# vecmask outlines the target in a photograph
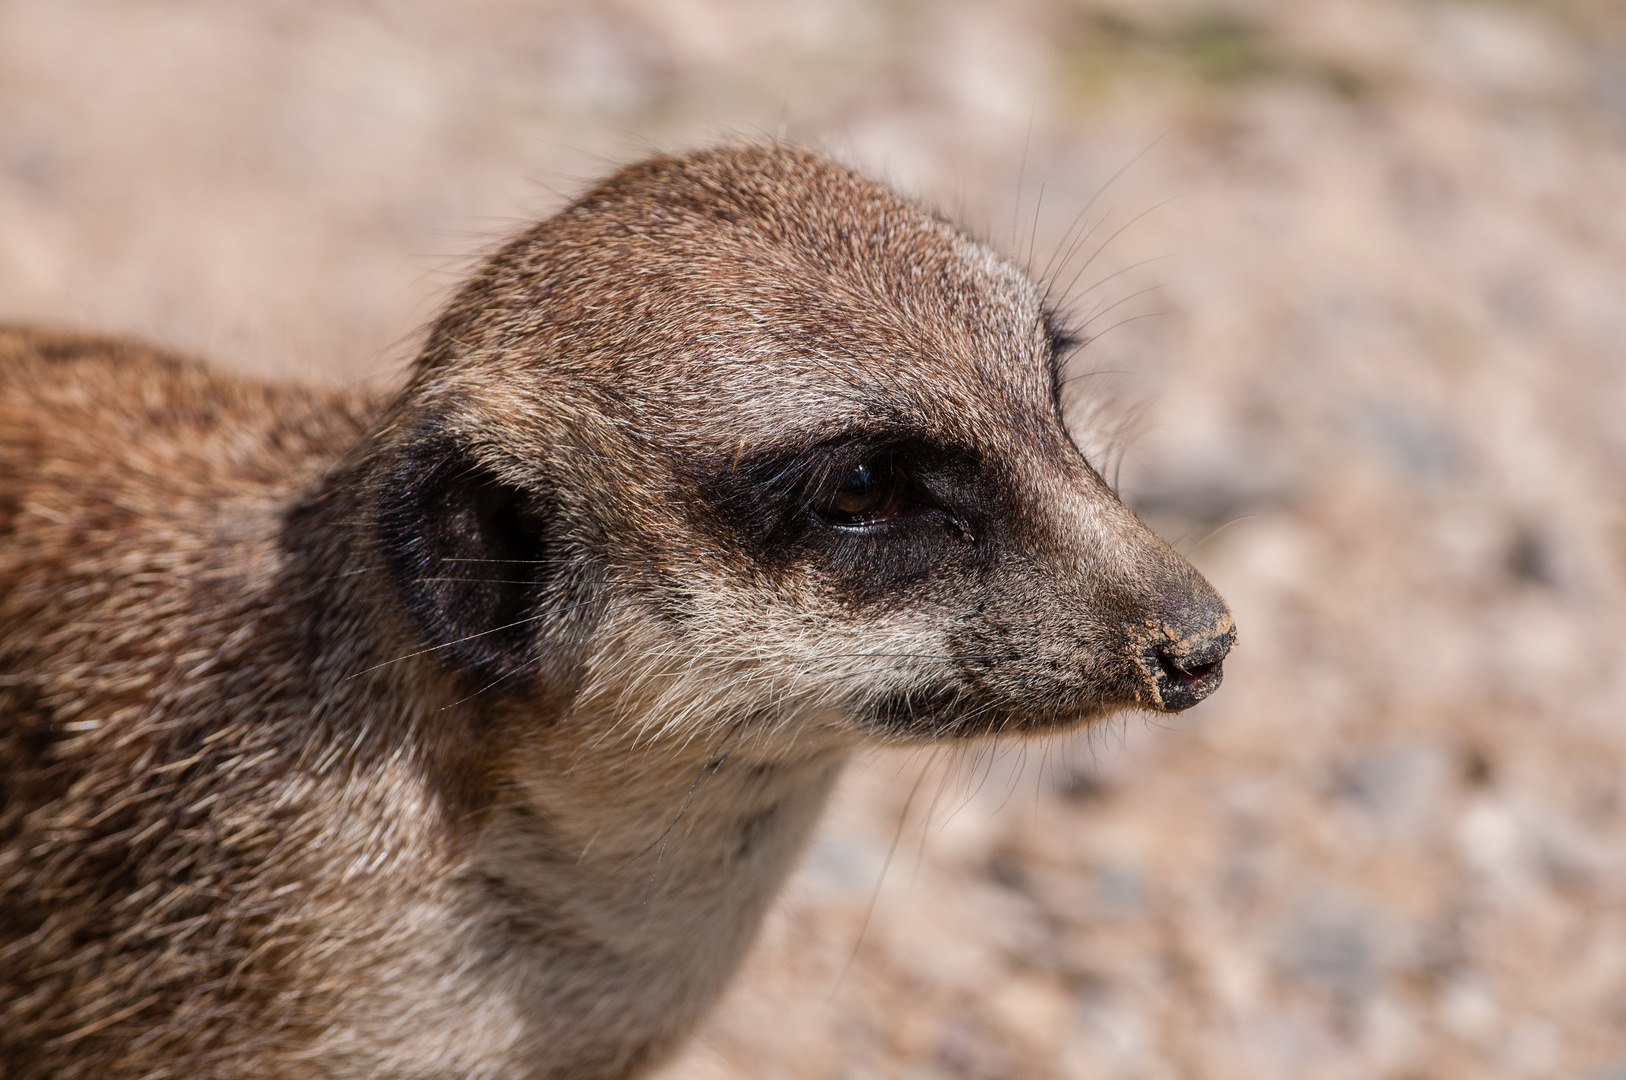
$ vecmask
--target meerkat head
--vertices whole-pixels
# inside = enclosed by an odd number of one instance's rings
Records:
[[[592,693],[595,687],[675,680],[719,706],[793,729],[799,718],[858,736],[913,739],[1055,729],[1131,706],[1178,712],[1212,693],[1235,635],[1228,609],[1202,576],[1134,517],[1072,442],[1058,402],[1060,336],[1035,287],[1016,268],[941,220],[811,152],[760,146],[657,158],[624,170],[496,253],[439,320],[410,385],[374,444],[373,529],[395,592],[436,663],[504,694]]]

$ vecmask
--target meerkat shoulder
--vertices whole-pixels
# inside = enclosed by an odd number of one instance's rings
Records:
[[[361,435],[375,404],[356,392],[329,392],[231,375],[201,361],[123,338],[0,326],[0,450],[9,456],[1,482],[14,487],[31,477],[76,469],[90,474],[67,488],[83,491],[129,483],[132,477],[167,481],[179,489],[213,483],[239,488],[259,481],[285,485],[311,479],[301,471],[330,462]]]

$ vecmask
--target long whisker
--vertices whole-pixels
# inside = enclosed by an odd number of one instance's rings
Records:
[[[699,796],[739,744],[746,732],[747,726],[742,720],[733,726],[734,737],[727,747],[704,766],[686,795],[673,819],[659,840],[660,849],[656,859],[656,871],[662,861],[670,836],[687,810]],[[651,885],[654,880],[652,870]]]
[[[1060,251],[1079,224],[1105,193],[1131,168],[1146,156],[1171,131],[1172,127],[1165,130],[1125,162],[1105,181],[1098,187],[1075,216],[1056,247]],[[1042,276],[1047,282],[1045,298],[1048,302],[1050,292],[1049,282],[1051,271],[1057,266],[1057,259],[1054,253]],[[1058,264],[1064,267],[1079,243],[1089,235],[1093,228],[1072,244]]]
[[[1092,343],[1098,341],[1108,333],[1125,325],[1146,319],[1160,317],[1170,313],[1164,310],[1156,310],[1125,317],[1096,333],[1091,334],[1090,339]]]
[[[817,659],[858,658],[919,659],[927,659],[945,661],[974,660],[991,661],[993,658],[984,654],[948,654],[869,652],[851,652],[847,653],[824,653]],[[807,663],[817,662],[811,660]]]
[[[596,599],[560,608],[551,608],[508,623],[493,627],[450,641],[419,649],[373,665],[347,676],[348,680],[405,660],[437,651],[504,630],[534,622],[559,614],[607,601]]]
[[[1127,230],[1151,214],[1177,200],[1179,196],[1175,195],[1161,201],[1135,215],[1108,235],[1096,248],[1073,275],[1062,295],[1071,296],[1079,280],[1085,272],[1106,249],[1115,240]]]
[[[1127,303],[1144,295],[1160,291],[1162,285],[1155,285],[1136,290],[1110,303],[1092,310],[1085,320],[1084,325],[1087,330],[1089,324]]]
[[[1023,262],[1030,264],[1036,248],[1036,239],[1042,210],[1045,187],[1041,182],[1037,196],[1029,238],[1027,255],[1023,258]]]
[[[569,646],[579,644],[587,640],[586,636],[557,644],[541,651],[521,665],[489,682],[470,694],[442,707],[439,711],[444,711],[478,697],[509,679],[521,674],[539,663],[549,655]]]
[[[898,824],[872,891],[863,921],[847,961],[835,982],[826,1001],[827,1006],[843,982],[856,960],[874,913],[880,893],[904,830],[909,813],[924,776],[923,772],[917,776],[898,818]]]
[[[1138,260],[1104,276],[1070,299],[1074,302],[1080,301],[1085,297],[1118,278],[1154,263],[1163,261],[1168,256],[1160,255],[1155,255]]]
[[[434,652],[503,630],[533,622],[546,615],[530,616],[468,635],[458,639],[423,648],[368,667],[347,676],[347,680],[356,678],[371,672],[414,657]]]
[[[1258,514],[1246,514],[1233,517],[1208,529],[1194,528],[1175,541],[1170,545],[1179,550],[1188,552],[1202,545],[1236,524],[1256,518]],[[1182,547],[1189,540],[1189,545]]]

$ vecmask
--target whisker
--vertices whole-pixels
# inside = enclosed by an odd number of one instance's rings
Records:
[[[514,621],[471,634],[458,639],[419,649],[373,665],[346,677],[352,679],[390,665],[466,642],[477,638],[525,624],[532,623],[566,612],[601,603],[633,603],[623,598],[608,600],[595,599],[560,608],[551,608]]]
[[[373,665],[346,677],[348,681],[384,667],[418,656],[437,651],[503,630],[536,621],[546,615],[531,616],[471,634],[458,639],[427,647]]]
[[[1120,166],[1089,198],[1073,219],[1058,245],[1058,250],[1066,244],[1073,231],[1105,193],[1128,171],[1148,154],[1173,130],[1172,126],[1166,129]],[[1050,274],[1056,263],[1054,254],[1042,277],[1047,280],[1046,299],[1048,300]],[[1085,237],[1081,237],[1060,261],[1060,266],[1065,266],[1077,245]]]
[[[1086,318],[1084,323],[1085,329],[1094,321],[1127,303],[1142,296],[1159,291],[1163,287],[1159,285],[1154,285],[1137,290],[1119,298],[1111,303],[1093,310]]]
[[[1030,117],[1018,170],[1017,198],[1013,210],[1011,229],[1010,247],[1014,254],[1017,245],[1018,227],[1022,197],[1022,191],[1025,181],[1025,169],[1032,138],[1033,125],[1036,114],[1036,102],[1030,112]]]
[[[1022,261],[1026,264],[1031,263],[1036,246],[1036,241],[1039,224],[1042,213],[1043,200],[1046,186],[1041,182],[1036,200],[1029,240],[1027,254]]]
[[[520,666],[498,677],[467,696],[442,707],[439,711],[444,711],[466,702],[485,693],[498,685],[540,663],[546,656],[563,648],[584,642],[587,637],[583,637],[555,645],[543,650]]]
[[[810,664],[829,659],[862,658],[908,659],[926,659],[946,662],[967,660],[991,662],[994,658],[984,654],[947,654],[868,652],[852,652],[848,653],[824,653],[817,659],[805,662]]]
[[[1104,276],[1071,299],[1075,302],[1081,300],[1110,282],[1129,273],[1165,259],[1166,255],[1153,255],[1132,263]]]
[[[1171,544],[1176,549],[1188,552],[1211,540],[1222,532],[1239,523],[1257,518],[1258,514],[1247,514],[1233,517],[1219,524],[1205,530],[1199,527],[1189,531]],[[1191,541],[1189,547],[1180,548],[1189,538]],[[1196,539],[1190,539],[1195,535]]]
[[[1070,376],[1062,380],[1060,385],[1064,388],[1071,384],[1085,379],[1102,375],[1132,376],[1134,372],[1118,369],[1093,369],[1089,371]]]
[[[1093,342],[1098,341],[1108,333],[1125,325],[1145,319],[1159,317],[1169,314],[1166,310],[1158,310],[1138,314],[1126,317],[1116,322],[1097,333],[1092,334],[1090,340]]]
[[[905,824],[924,775],[920,773],[915,781],[899,815],[898,824],[879,873],[867,907],[865,916],[848,959],[833,985],[826,1001],[827,1006],[843,982],[856,960],[874,913],[880,893],[904,830]]]
[[[447,582],[462,583],[531,585],[538,585],[538,581],[523,579],[499,579],[460,577],[437,576],[433,577],[422,577],[413,579],[414,584]]]
[[[675,816],[659,840],[660,849],[656,861],[656,871],[662,861],[671,834],[691,804],[696,800],[742,740],[748,726],[741,720],[734,725],[734,738],[720,756],[715,756],[709,763],[709,772],[704,765],[680,806]],[[654,870],[650,878],[653,885]]]
[[[1062,296],[1072,296],[1077,283],[1084,273],[1106,249],[1115,240],[1127,230],[1151,214],[1177,200],[1179,196],[1173,195],[1136,214],[1106,237],[1087,258],[1070,280]]]

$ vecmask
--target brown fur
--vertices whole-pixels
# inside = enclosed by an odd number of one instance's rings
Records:
[[[746,948],[850,751],[865,742],[953,738],[1081,724],[1126,706],[1181,709],[1212,690],[1232,634],[1228,612],[1197,574],[1129,515],[1072,446],[1057,410],[1054,326],[1021,273],[942,223],[814,154],[767,146],[654,159],[623,171],[495,254],[441,317],[406,389],[389,404],[237,380],[125,342],[14,331],[0,334],[0,1051],[11,1077],[631,1077],[666,1057],[709,1007]],[[831,493],[858,467],[895,477],[897,515],[843,519]]]

